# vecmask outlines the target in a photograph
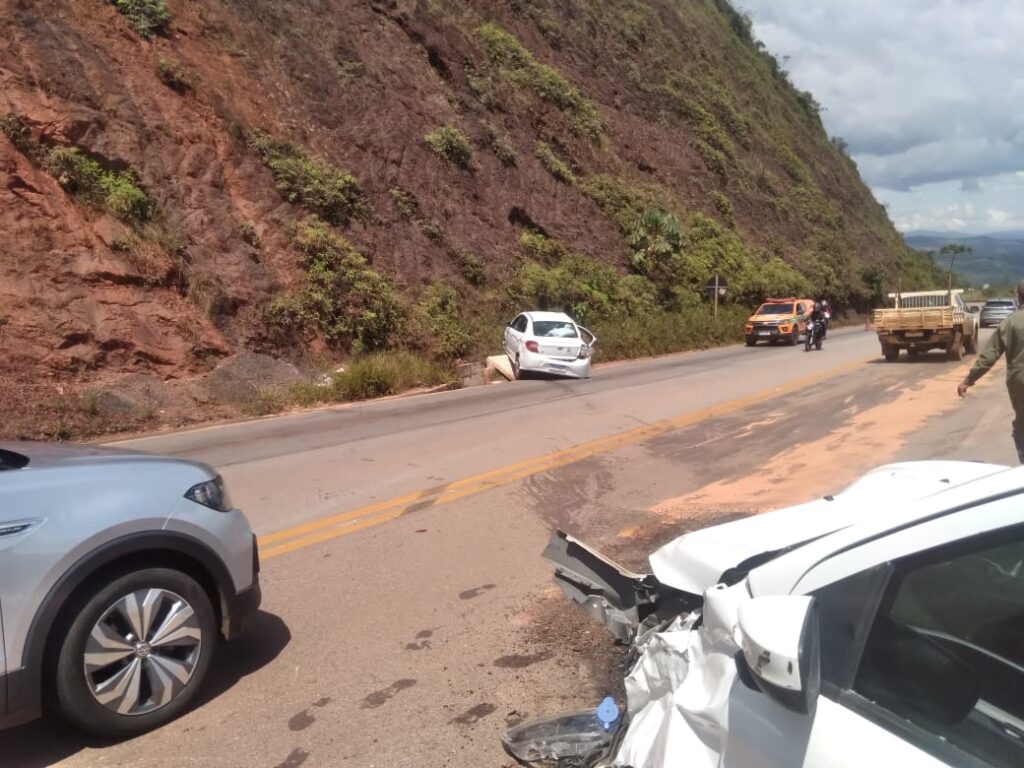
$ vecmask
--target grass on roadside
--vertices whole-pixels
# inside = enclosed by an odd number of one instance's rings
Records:
[[[456,378],[451,370],[441,364],[407,352],[400,351],[371,354],[354,359],[343,372],[331,374],[327,380],[304,382],[293,385],[286,395],[291,404],[306,407],[329,403],[362,400],[398,394],[415,388],[437,386],[444,384],[456,385]]]

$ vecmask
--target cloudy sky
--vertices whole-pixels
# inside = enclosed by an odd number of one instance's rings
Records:
[[[844,138],[864,177],[900,229],[981,232],[1024,228],[1024,1],[1011,0],[734,0],[737,6],[751,13],[756,36],[781,60],[798,88],[811,91],[824,108],[822,117],[830,135]]]

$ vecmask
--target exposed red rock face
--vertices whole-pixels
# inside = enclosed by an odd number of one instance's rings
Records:
[[[173,16],[167,35],[145,39],[105,0],[0,0],[0,114],[18,115],[34,140],[48,146],[75,146],[110,172],[129,171],[156,206],[150,223],[134,227],[68,193],[53,174],[0,133],[0,366],[8,391],[49,381],[78,386],[134,372],[179,379],[211,370],[219,358],[243,350],[295,353],[270,344],[262,317],[267,300],[302,278],[301,260],[290,247],[290,228],[305,212],[281,198],[272,175],[243,139],[255,127],[288,139],[354,174],[374,215],[343,234],[402,288],[441,278],[470,292],[450,254],[463,248],[482,256],[492,274],[517,257],[517,236],[525,223],[607,263],[626,269],[630,253],[616,221],[578,188],[554,179],[535,156],[537,141],[549,142],[582,175],[609,174],[632,184],[660,184],[678,210],[727,219],[748,242],[784,253],[796,264],[818,235],[817,225],[785,212],[766,189],[794,187],[774,143],[784,140],[808,170],[808,181],[844,215],[843,247],[878,260],[895,254],[899,239],[849,163],[831,147],[819,123],[799,114],[791,87],[757,85],[757,61],[738,49],[728,21],[714,3],[636,2],[639,33],[590,3],[490,2],[439,4],[403,0],[357,3],[340,0],[167,0]],[[599,139],[575,135],[556,103],[497,89],[497,103],[481,97],[478,83],[485,56],[472,31],[489,20],[514,33],[538,61],[559,70],[594,105],[604,129]],[[735,146],[737,172],[727,179],[709,169],[694,148],[695,127],[665,107],[653,88],[671,67],[725,88],[751,126],[749,141]],[[444,125],[459,126],[474,146],[469,170],[442,162],[424,141],[425,133]],[[419,204],[414,218],[398,204],[395,189],[410,193]],[[493,148],[496,136],[516,154],[514,163],[503,162]],[[733,209],[726,215],[712,193],[726,192]]]

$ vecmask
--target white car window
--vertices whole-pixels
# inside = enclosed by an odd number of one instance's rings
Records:
[[[1024,613],[1024,526],[986,533],[880,565],[823,588],[815,593],[821,611],[822,671],[826,694],[945,762],[961,766],[973,761],[998,768],[1024,765]]]
[[[521,333],[526,331],[528,322],[528,319],[526,315],[520,315],[512,324],[513,329]]]

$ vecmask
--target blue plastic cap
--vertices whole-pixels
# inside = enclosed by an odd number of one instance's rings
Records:
[[[620,715],[620,711],[618,706],[612,697],[608,696],[602,700],[597,709],[597,717],[602,729],[606,732],[610,731],[618,720]]]

